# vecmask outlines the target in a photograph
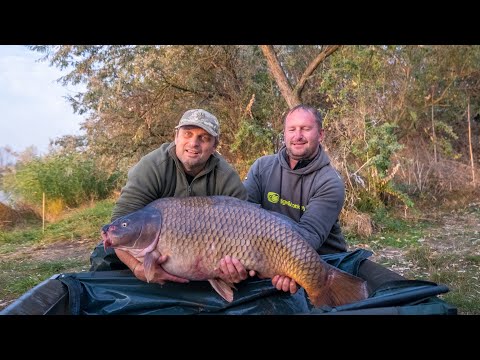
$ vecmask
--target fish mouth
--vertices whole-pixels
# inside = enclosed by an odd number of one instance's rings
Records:
[[[104,250],[106,251],[108,248],[112,246],[112,243],[110,239],[106,239],[108,240],[104,240]]]
[[[104,251],[105,250],[112,246],[112,240],[111,240],[107,231],[103,230],[102,230],[101,234],[103,242],[104,247]]]

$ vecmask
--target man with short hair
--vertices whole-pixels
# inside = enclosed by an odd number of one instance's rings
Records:
[[[344,181],[330,163],[330,159],[321,145],[324,135],[321,115],[316,108],[301,104],[291,109],[284,117],[284,144],[277,154],[262,156],[253,163],[244,182],[248,192],[248,200],[259,204],[264,208],[295,220],[302,235],[320,254],[326,254],[347,251],[347,246],[339,224],[339,216],[344,203],[345,193]],[[247,271],[237,259],[226,257],[220,263],[220,270],[234,282],[239,282],[248,276]],[[288,277],[276,275],[272,280],[273,285],[279,290],[294,292],[298,290],[296,282]],[[250,276],[254,276],[256,272],[250,271]]]
[[[129,170],[127,183],[122,189],[121,194],[113,210],[112,221],[142,208],[157,199],[167,197],[203,196],[220,195],[232,196],[243,200],[247,200],[247,192],[238,175],[235,171],[216,150],[219,140],[220,131],[218,119],[212,114],[202,109],[192,109],[184,113],[175,129],[175,137],[174,142],[162,144],[159,148],[146,155],[134,166]],[[95,249],[90,259],[92,265],[90,271],[99,270],[113,270],[129,268],[139,280],[146,281],[143,264],[126,252],[121,250],[104,249],[101,242]],[[161,256],[157,264],[156,274],[152,282],[163,284],[166,280],[178,282],[188,282],[188,280],[168,273],[160,265],[167,260],[167,256]]]

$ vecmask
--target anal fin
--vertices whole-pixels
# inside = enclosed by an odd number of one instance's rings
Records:
[[[233,290],[231,289],[236,289],[234,285],[232,283],[228,283],[221,279],[217,278],[215,279],[208,279],[214,290],[224,299],[228,302],[232,302],[233,300]]]

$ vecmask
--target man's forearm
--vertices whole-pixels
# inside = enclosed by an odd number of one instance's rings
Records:
[[[135,268],[135,266],[139,264],[139,262],[134,256],[127,252],[122,250],[116,249],[115,248],[115,252],[119,259],[133,272]]]

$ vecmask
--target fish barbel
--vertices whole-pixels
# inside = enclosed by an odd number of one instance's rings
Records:
[[[302,236],[294,222],[277,215],[250,202],[227,196],[199,197],[178,198],[170,197],[156,200],[139,210],[119,218],[102,228],[102,235],[105,248],[111,247],[127,251],[144,264],[147,281],[152,280],[157,259],[162,255],[168,255],[168,260],[161,265],[164,269],[172,274],[192,280],[208,280],[216,291],[227,301],[233,301],[233,285],[219,278],[219,266],[220,260],[227,255],[237,258],[249,270],[254,270],[262,277],[271,278],[276,275],[284,275],[294,280],[305,289],[312,304],[317,307],[324,305],[337,306],[365,299],[368,295],[365,281],[326,263],[315,250]]]

